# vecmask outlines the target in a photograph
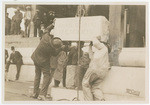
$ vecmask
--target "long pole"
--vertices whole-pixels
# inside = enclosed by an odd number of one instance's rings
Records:
[[[79,34],[78,38],[79,36],[78,49],[78,66],[80,66],[80,62],[79,64],[80,58],[80,48],[81,50],[80,45],[80,37],[81,23],[81,18],[82,6],[80,4],[79,9]],[[79,100],[79,86],[77,86],[77,100]],[[78,70],[77,73],[78,77],[77,75],[78,84],[79,82],[79,69],[76,70]]]
[[[124,14],[124,29],[123,42],[123,47],[126,47],[126,41],[127,29],[127,9],[125,9]]]

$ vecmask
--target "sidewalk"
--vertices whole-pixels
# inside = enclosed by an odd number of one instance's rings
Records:
[[[33,82],[24,82],[14,81],[16,82],[8,81],[10,82],[5,82],[5,91],[4,95],[5,93],[4,101],[40,101],[36,99],[34,99],[29,97],[29,90],[28,90],[30,86],[33,86]],[[53,101],[64,100],[68,100],[72,101],[77,95],[77,91],[75,90],[63,88],[60,84],[60,87],[56,88],[49,88],[49,92],[48,92],[50,95],[50,92],[53,98]],[[134,101],[132,102],[137,101],[144,101],[144,98],[137,97],[131,96],[126,96],[115,94],[106,93],[104,94],[106,101],[121,101],[125,102]],[[79,99],[80,101],[84,101],[83,96],[83,94],[81,90],[79,93]],[[53,86],[53,82],[50,86],[50,87]]]
[[[5,96],[4,100],[7,101],[38,101],[40,100],[34,99],[29,97],[29,87],[32,87],[33,86],[33,82],[27,82],[11,81],[7,81],[9,82],[5,82],[5,91],[4,95],[5,93],[4,97]],[[61,85],[60,83],[60,87],[56,88],[51,88],[53,85],[53,81],[52,83],[49,87],[49,89],[48,94],[52,93],[51,94],[53,98],[53,101],[61,100],[61,99],[65,100],[63,99],[72,100],[76,97],[76,90],[68,89],[65,88],[61,86]],[[81,92],[79,93],[82,94],[83,97],[83,94]]]
[[[10,82],[5,82],[5,96],[4,100],[7,101],[34,101],[35,99],[28,97],[26,96],[30,93],[28,93],[29,86],[32,86],[34,84],[32,83],[28,83],[16,82],[8,81]]]

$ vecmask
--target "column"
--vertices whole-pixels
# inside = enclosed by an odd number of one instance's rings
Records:
[[[121,23],[122,19],[121,21],[122,11],[122,6],[118,5],[110,5],[109,10],[109,19],[110,25],[109,27],[110,31],[109,29],[110,33],[109,42],[112,46],[112,52],[110,54],[110,59],[111,65],[115,65],[115,66],[119,65],[118,60],[119,50],[122,46],[122,39],[121,35],[122,36],[121,28],[122,24]]]
[[[36,5],[31,5],[31,14],[32,16],[30,28],[30,36],[28,37],[34,37],[34,27],[33,18],[35,14],[36,10]]]

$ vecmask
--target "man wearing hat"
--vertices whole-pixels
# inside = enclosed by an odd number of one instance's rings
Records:
[[[36,12],[33,18],[34,26],[34,37],[38,37],[36,36],[40,34],[40,26],[42,22],[41,16],[40,15],[39,10],[36,10]],[[37,35],[37,33],[38,33],[38,34]]]
[[[53,11],[49,11],[48,18],[48,23],[49,25],[52,24],[56,16],[55,17],[55,12]]]
[[[11,35],[16,34],[16,15],[17,11],[14,11],[15,15],[12,17],[11,24],[11,28],[10,33]]]
[[[31,97],[35,98],[39,98],[43,100],[46,100],[47,93],[50,82],[50,58],[51,56],[55,56],[60,52],[62,44],[62,40],[59,38],[58,37],[54,38],[50,35],[50,31],[52,30],[54,26],[53,25],[49,25],[51,26],[48,26],[38,46],[34,52],[33,53],[31,57],[34,63],[35,67],[35,72],[34,89],[33,96]],[[43,74],[43,84],[41,88],[40,93],[39,92],[39,88],[41,76],[42,72]]]
[[[20,72],[21,67],[23,63],[22,56],[19,51],[15,51],[15,47],[13,46],[11,46],[11,49],[12,53],[10,55],[9,61],[7,62],[5,68],[6,66],[5,70],[6,68],[6,75],[7,75],[7,72],[8,74],[10,64],[15,64],[17,68],[16,80],[20,79],[19,78]],[[6,80],[7,80],[7,76],[6,76]]]
[[[16,30],[15,31],[17,32],[15,32],[17,35],[20,34],[20,29],[21,29],[20,25],[22,21],[23,17],[23,15],[20,11],[20,8],[18,6],[16,13]]]
[[[24,19],[25,23],[24,22],[25,28],[25,36],[29,37],[30,29],[31,15],[31,13],[30,6],[27,6],[26,9],[26,11],[24,15]]]
[[[43,23],[45,28],[47,28],[48,24],[49,26],[48,22],[48,18],[46,12],[44,12],[42,18],[42,23]]]
[[[5,35],[9,35],[10,33],[11,23],[11,19],[8,17],[9,13],[6,13],[5,22]]]

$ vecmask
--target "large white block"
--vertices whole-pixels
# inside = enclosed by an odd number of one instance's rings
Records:
[[[109,23],[107,19],[103,16],[90,16],[86,17],[81,17],[80,35],[82,41],[83,40],[88,40],[88,41],[92,39],[93,39],[94,36],[98,36],[101,35],[103,40],[103,38],[104,37],[108,37],[109,33]],[[79,39],[78,35],[79,37],[79,17],[74,17],[70,18],[56,18],[55,25],[54,30],[53,28],[52,34],[53,34],[58,37],[59,37],[63,40],[73,40],[77,41]],[[104,38],[104,39],[108,39],[106,38]]]
[[[128,67],[121,67],[113,66],[104,80],[101,84],[101,89],[102,89],[104,93],[108,93],[121,95],[138,96],[139,94],[139,97],[145,97],[145,68]],[[128,93],[131,92],[131,94]],[[136,94],[138,95],[133,95]]]
[[[120,54],[119,55],[119,62],[120,66],[125,66],[129,67],[127,66],[132,67],[145,67],[145,63],[146,57],[145,59],[146,55],[145,57],[146,53],[146,49],[144,48],[123,48]]]
[[[75,76],[77,75],[75,75],[77,68],[76,70],[77,66],[75,65],[69,65],[67,66],[66,79],[66,87],[69,88],[76,86],[75,85]]]

